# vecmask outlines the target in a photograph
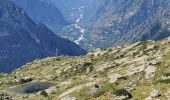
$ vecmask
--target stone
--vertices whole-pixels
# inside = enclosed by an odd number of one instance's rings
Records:
[[[89,73],[93,71],[93,67],[87,67],[86,69],[86,73]]]
[[[149,97],[145,98],[145,100],[161,100],[159,99],[154,99],[157,97],[161,96],[161,95],[158,90],[154,89],[153,88],[152,92],[151,92]]]
[[[22,84],[30,82],[34,79],[33,78],[29,76],[25,77],[21,79],[20,80],[21,85]]]
[[[161,96],[160,95],[159,91],[155,89],[153,89],[153,90],[150,94],[150,96],[153,98]]]
[[[108,62],[108,63],[101,64],[100,66],[96,68],[97,73],[98,72],[102,72],[106,70],[107,69],[116,67],[116,64],[112,62]]]
[[[112,83],[116,82],[118,79],[126,77],[126,75],[122,74],[115,73],[113,74],[112,74],[108,76],[110,80],[109,82]]]
[[[145,67],[145,65],[142,65],[138,67],[133,67],[129,69],[127,73],[128,75],[129,76],[140,72],[144,71]]]
[[[52,87],[51,87],[45,90],[47,94],[50,94],[56,90],[56,87],[54,86]]]
[[[160,63],[162,61],[158,60],[154,60],[150,63],[153,65],[156,65]]]
[[[96,84],[90,88],[90,94],[93,94],[97,92],[100,88],[101,87],[97,84]]]

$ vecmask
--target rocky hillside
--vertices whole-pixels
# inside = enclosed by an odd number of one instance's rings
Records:
[[[55,35],[43,24],[37,24],[33,22],[21,8],[17,6],[10,0],[2,0],[0,4],[0,55],[0,72],[8,72],[26,63],[34,60],[40,58],[48,57],[49,56],[64,55],[68,55],[75,56],[85,54],[85,51],[79,47],[79,46],[72,42],[61,38]]]
[[[170,97],[170,61],[170,37],[161,41],[155,42],[156,41],[138,42],[133,44],[120,46],[116,46],[111,48],[103,49],[96,49],[95,51],[91,52],[84,56],[74,57],[64,56],[47,58],[29,63],[9,74],[0,74],[0,97],[4,98],[6,97],[18,100],[82,100],[128,100],[126,99],[135,100],[168,100]],[[44,85],[41,84],[42,87],[35,88],[35,82],[46,82],[53,84],[50,88],[44,88]],[[30,95],[31,91],[34,91],[34,93]],[[28,92],[28,88],[33,90],[30,90]],[[32,87],[30,84],[34,84]],[[20,90],[16,89],[20,87]]]

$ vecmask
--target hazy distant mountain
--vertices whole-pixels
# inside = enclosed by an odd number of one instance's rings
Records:
[[[114,45],[127,43],[127,41],[132,42],[134,42],[134,40],[142,40],[137,38],[139,38],[139,35],[140,35],[142,38],[143,34],[136,35],[136,31],[133,35],[134,37],[133,38],[127,34],[131,34],[132,30],[137,27],[139,31],[141,27],[139,26],[143,26],[144,23],[148,23],[146,21],[154,19],[157,20],[153,17],[157,16],[158,13],[165,10],[167,5],[166,4],[170,3],[170,0],[163,0],[165,1],[159,0],[142,0],[138,1],[130,0],[108,0],[105,4],[106,11],[103,14],[95,23],[92,29],[92,33],[90,36],[91,43],[96,47],[109,47],[113,45],[114,43]],[[153,36],[152,37],[149,33],[150,30],[148,30],[148,34],[147,39],[158,39]],[[168,34],[163,32],[160,36],[161,38],[164,34],[168,35]],[[149,22],[150,25],[153,26],[152,23]],[[164,17],[159,17],[162,19],[164,19]],[[142,29],[142,31],[147,31],[144,29]],[[124,41],[124,39],[126,36],[126,41]],[[152,29],[151,31],[156,31]]]
[[[23,8],[31,19],[38,23],[43,23],[47,25],[51,30],[55,31],[55,32],[59,30],[63,27],[67,25],[68,25],[68,23],[64,18],[61,12],[55,5],[51,4],[51,2],[49,2],[42,0],[13,0],[16,4]]]
[[[170,35],[170,3],[168,3],[162,7],[162,10],[158,11],[154,16],[148,19],[143,23],[139,25],[133,29],[131,30],[118,41],[117,40],[117,44],[122,44],[129,43],[137,41],[145,41],[150,39],[159,40],[165,38]]]
[[[67,21],[72,22],[76,19],[75,18],[77,12],[77,8],[85,7],[86,6],[92,1],[94,0],[42,0],[45,1],[52,2],[55,6],[59,8],[62,12]]]
[[[39,58],[43,58],[48,56],[65,55],[70,55],[72,56],[85,54],[85,51],[82,49],[77,45],[76,44],[69,41],[61,38],[53,34],[45,25],[41,24],[35,24],[26,14],[22,9],[18,7],[10,0],[2,0],[0,4],[0,55],[0,72],[8,72],[28,62]]]
[[[156,30],[153,30],[158,26],[154,24],[158,22],[161,23],[161,29],[162,27],[163,23],[158,21],[160,18],[161,20],[165,19],[161,12],[165,12],[168,3],[169,4],[170,4],[170,0],[136,0],[138,1],[132,0],[41,0],[39,1],[43,2],[48,5],[49,4],[59,8],[66,20],[70,22],[71,24],[61,29],[61,31],[57,32],[58,35],[73,41],[82,47],[88,50],[89,49],[100,47],[110,47],[110,46],[122,44],[151,39],[155,39],[157,40],[161,39],[170,35],[168,29],[164,29],[168,27],[164,27],[163,31],[164,30],[166,30],[166,32],[159,32],[159,36]],[[157,19],[156,16],[160,16]],[[147,28],[145,27],[141,27],[143,26],[147,26]],[[36,0],[33,2],[38,1]],[[168,19],[168,17],[165,18]]]
[[[79,23],[76,23],[80,26],[85,30],[83,37],[79,44],[86,49],[90,47],[109,47],[115,45],[129,43],[137,41],[152,39],[157,39],[155,40],[161,39],[170,35],[168,29],[164,29],[168,27],[166,27],[162,30],[166,30],[166,32],[159,32],[159,36],[156,29],[154,29],[160,26],[155,25],[156,21],[161,23],[161,29],[163,24],[164,27],[164,23],[163,23],[158,20],[164,20],[166,15],[164,14],[163,16],[162,12],[165,12],[167,8],[167,4],[170,4],[170,0],[117,0],[92,0],[94,1],[89,1],[87,5],[83,10],[83,17]],[[76,36],[75,33],[78,30],[73,27],[75,26],[70,26],[72,27],[65,28],[61,31],[59,35],[65,38],[67,38],[73,41],[81,37],[80,36],[81,32],[78,32]],[[165,18],[169,20],[168,16]],[[156,16],[160,16],[157,19]],[[143,26],[147,26],[147,28],[145,27],[141,27]],[[169,14],[168,10],[166,13]]]

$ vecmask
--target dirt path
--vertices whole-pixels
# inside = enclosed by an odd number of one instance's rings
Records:
[[[95,81],[83,84],[69,89],[63,93],[59,95],[57,100],[63,97],[68,95],[73,92],[77,90],[79,90],[85,87],[88,87],[94,85],[98,83],[102,80],[104,79],[99,79],[95,80]]]

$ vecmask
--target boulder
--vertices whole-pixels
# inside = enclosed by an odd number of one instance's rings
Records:
[[[23,78],[21,78],[20,81],[21,84],[27,83],[33,81],[33,78],[29,76]]]
[[[150,96],[153,98],[161,96],[160,95],[159,91],[155,89],[153,89],[153,90],[150,94]]]
[[[51,87],[45,90],[47,94],[50,94],[54,92],[55,90],[56,92],[56,87],[54,86],[52,87]]]
[[[161,96],[161,95],[158,90],[154,89],[153,90],[150,94],[151,95],[144,100],[161,100],[159,99],[154,99],[157,97]]]

